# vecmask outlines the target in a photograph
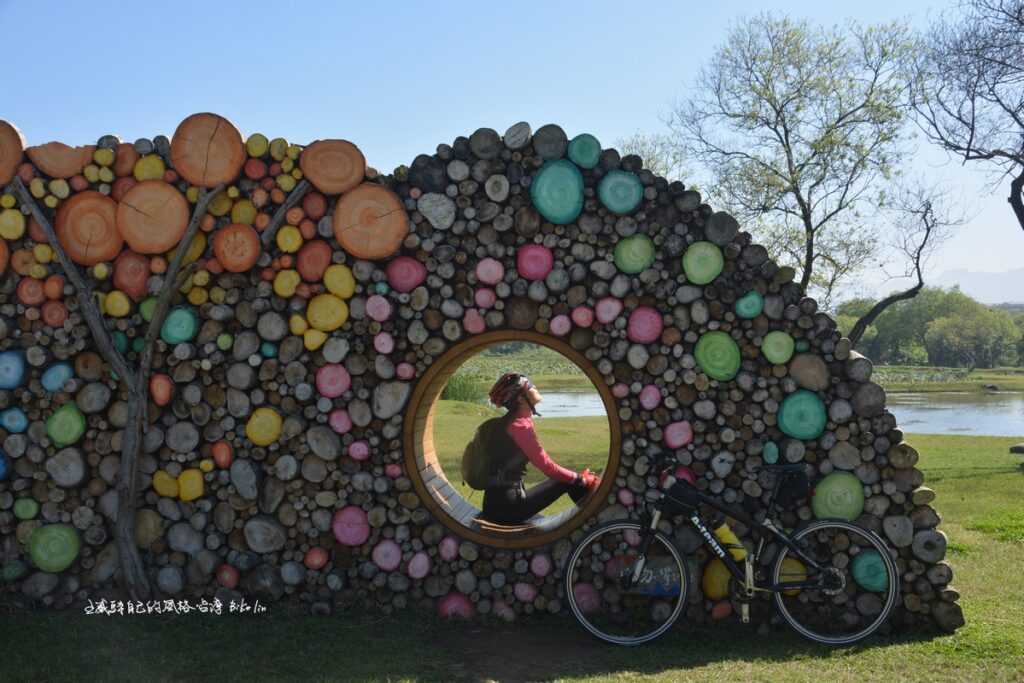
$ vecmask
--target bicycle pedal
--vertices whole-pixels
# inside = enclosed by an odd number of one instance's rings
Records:
[[[741,620],[743,624],[748,624],[750,621],[749,604],[745,602],[740,604],[741,610]]]

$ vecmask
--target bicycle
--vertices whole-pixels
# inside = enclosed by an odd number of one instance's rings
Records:
[[[685,608],[690,579],[682,553],[658,527],[663,516],[683,514],[731,576],[732,598],[739,603],[742,623],[749,623],[749,605],[758,594],[772,593],[777,611],[791,628],[812,641],[833,645],[848,645],[866,638],[882,626],[898,602],[900,577],[893,555],[878,534],[843,520],[817,520],[790,534],[773,521],[778,495],[786,479],[801,478],[807,488],[804,464],[762,465],[775,476],[764,518],[759,522],[742,510],[729,507],[672,474],[675,464],[663,468],[664,455],[656,459],[660,494],[645,510],[643,521],[614,521],[595,528],[572,550],[564,569],[564,591],[572,612],[585,629],[607,643],[637,645],[657,638],[672,626]],[[742,523],[754,531],[758,543],[752,554],[744,548],[742,561],[736,559],[710,530],[701,515],[702,504]],[[763,565],[771,565],[766,578]]]

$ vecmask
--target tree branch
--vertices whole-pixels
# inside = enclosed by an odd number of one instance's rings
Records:
[[[271,221],[261,235],[261,241],[265,249],[269,245],[284,221],[286,213],[298,203],[312,187],[307,180],[303,179],[293,189],[284,202],[276,211]]]
[[[19,177],[15,176],[11,184],[22,205],[27,206],[36,222],[40,225],[73,287],[83,317],[102,355],[110,364],[115,373],[126,383],[130,391],[134,391],[134,374],[130,369],[125,359],[115,346],[92,294],[92,288],[79,272],[77,265],[72,262],[59,240],[52,225],[26,188]]]
[[[1022,166],[1019,173],[1013,180],[1010,185],[1011,189],[1008,200],[1013,210],[1021,228],[1024,229],[1024,166]]]
[[[145,338],[141,359],[134,378],[133,398],[129,403],[127,420],[122,441],[122,452],[116,489],[118,496],[118,513],[115,528],[115,534],[124,584],[134,600],[148,600],[151,591],[145,568],[135,542],[135,520],[138,459],[143,437],[143,425],[147,418],[147,383],[157,336],[166,318],[172,296],[179,288],[178,279],[185,256],[197,232],[211,200],[224,188],[220,185],[211,191],[205,189],[201,191],[185,234],[179,243],[165,276]]]

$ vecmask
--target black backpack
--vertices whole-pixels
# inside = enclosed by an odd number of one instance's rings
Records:
[[[483,490],[493,483],[503,463],[504,455],[502,447],[505,426],[507,422],[504,415],[487,419],[479,425],[473,437],[466,446],[462,457],[461,468],[463,481],[475,490]]]

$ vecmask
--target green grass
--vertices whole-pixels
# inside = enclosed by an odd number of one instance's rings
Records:
[[[590,417],[551,417],[533,418],[539,439],[545,451],[558,463],[577,472],[589,467],[594,472],[602,472],[607,464],[610,435],[607,417],[594,416]],[[482,503],[482,494],[463,484],[459,475],[461,459],[465,445],[470,441],[478,425],[486,418],[503,414],[504,410],[487,406],[442,400],[437,403],[434,421],[434,440],[439,462],[449,477],[450,482],[459,493],[479,507]],[[570,507],[573,501],[567,496],[563,496],[544,510],[544,514],[553,514]],[[525,481],[527,486],[542,482],[545,476],[530,465]]]
[[[1001,531],[983,529],[994,520],[1020,520],[1024,514],[1024,480],[1019,457],[1006,452],[1015,438],[909,435],[921,454],[919,466],[938,495],[935,505],[950,540],[948,558],[955,572],[953,584],[959,591],[968,624],[953,635],[920,634],[874,639],[855,648],[835,649],[810,644],[783,629],[764,634],[733,623],[697,629],[680,624],[661,640],[638,649],[613,648],[588,637],[567,615],[536,617],[511,626],[484,619],[470,623],[445,623],[422,611],[408,611],[394,616],[339,610],[330,618],[286,614],[278,604],[262,617],[189,615],[154,617],[95,617],[76,613],[0,614],[0,680],[120,680],[317,681],[326,680],[427,681],[534,680],[595,681],[790,681],[864,683],[871,681],[996,682],[1024,680],[1024,545],[1017,540],[1000,540]],[[479,406],[453,407],[452,413],[476,417]]]
[[[876,366],[873,375],[873,380],[882,385],[889,392],[936,392],[941,391],[986,392],[985,385],[996,385],[1000,391],[1024,391],[1024,368],[1001,368],[968,370],[964,368],[947,368],[924,366]]]

